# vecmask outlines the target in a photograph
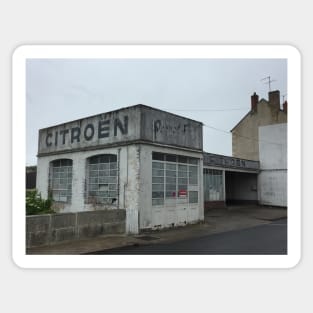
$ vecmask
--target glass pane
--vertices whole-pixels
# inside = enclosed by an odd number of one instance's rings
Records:
[[[178,171],[183,173],[186,172],[187,172],[187,165],[180,165],[179,163],[178,167]]]
[[[162,184],[153,184],[152,186],[152,190],[155,191],[164,191],[164,185]]]
[[[152,155],[152,159],[155,160],[159,160],[164,161],[164,154],[155,152],[153,152]]]
[[[176,191],[166,191],[166,198],[176,198]]]
[[[186,178],[178,178],[178,184],[183,184],[187,185],[188,183],[188,179]]]
[[[110,172],[110,176],[116,176],[117,175],[117,171],[115,170],[111,170]]]
[[[152,172],[152,176],[159,176],[163,177],[164,175],[164,170],[159,170],[153,169]]]
[[[189,203],[198,203],[198,192],[196,191],[189,191]]]
[[[164,181],[164,178],[162,177],[152,177],[152,183],[162,183],[163,185]]]
[[[176,177],[176,171],[171,171],[167,170],[166,172],[166,176],[169,177]]]
[[[178,156],[178,162],[181,163],[187,163],[188,159],[186,156]]]
[[[110,165],[110,169],[117,169],[117,163],[115,162],[111,162]]]
[[[108,170],[110,168],[110,164],[108,163],[101,163],[101,165],[100,163],[98,167],[99,169],[100,170]]]
[[[116,197],[117,196],[117,192],[115,191],[110,191],[109,194],[110,197]]]
[[[176,171],[176,164],[166,163],[166,170],[171,170]]]
[[[193,166],[189,166],[189,184],[193,184],[197,185],[198,183],[198,167]]]
[[[172,190],[175,191],[176,189],[176,184],[167,184],[166,187],[167,192],[168,190]]]
[[[169,184],[175,184],[176,186],[176,178],[174,177],[166,177],[166,183]]]
[[[189,157],[188,159],[188,163],[191,164],[198,164],[198,159],[197,158],[193,158]]]
[[[117,183],[117,177],[116,176],[114,177],[106,177],[108,178],[108,182],[111,183]]]
[[[164,169],[164,163],[158,162],[153,162],[152,164],[152,168],[155,169]]]
[[[89,183],[92,184],[98,183],[98,178],[96,177],[92,177],[89,179]]]
[[[89,166],[89,170],[93,171],[92,170],[98,171],[98,165],[97,164],[93,164]]]
[[[172,155],[168,154],[166,156],[166,161],[172,162],[176,162],[176,155]]]
[[[162,191],[153,191],[152,194],[152,198],[164,198],[164,192]]]
[[[94,171],[94,172],[96,175],[97,177],[98,175],[102,177],[109,176],[110,176],[110,171],[108,170],[102,170],[98,171]]]

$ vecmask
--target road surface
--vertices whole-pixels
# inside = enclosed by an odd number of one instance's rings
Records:
[[[99,254],[146,255],[186,255],[190,254],[215,255],[280,255],[287,254],[287,219],[282,219],[271,223],[246,229],[232,231],[195,238],[182,240],[182,241],[170,243],[155,243],[151,242],[147,245],[131,246],[115,249],[101,251],[90,253],[93,254]]]

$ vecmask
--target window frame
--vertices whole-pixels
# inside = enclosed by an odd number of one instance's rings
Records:
[[[213,201],[224,201],[225,194],[224,185],[224,171],[220,169],[210,168],[204,168],[203,171],[203,179],[204,197],[204,201],[208,202]],[[219,194],[218,199],[215,197],[211,196],[211,193],[217,193],[218,192]]]
[[[49,165],[48,186],[48,193],[49,197],[51,197],[54,202],[59,203],[68,203],[68,204],[72,202],[72,192],[73,170],[73,160],[68,158],[60,158],[62,159],[57,159],[50,161]],[[62,186],[61,181],[66,179],[66,183],[67,188],[59,188],[61,187],[56,188],[55,186]],[[61,197],[62,193],[64,198],[65,196],[67,200],[62,200]],[[58,194],[58,198],[54,198],[54,194]],[[70,186],[70,188],[67,187]]]
[[[152,191],[151,198],[153,207],[158,206],[164,206],[166,203],[175,202],[175,204],[184,204],[186,205],[190,203],[195,204],[199,204],[199,196],[200,188],[199,184],[200,176],[200,158],[188,157],[189,156],[178,155],[156,152],[152,152]],[[163,177],[163,197],[155,197],[153,193],[157,192],[154,187],[157,183],[153,182],[154,178],[159,178]],[[197,170],[196,181],[190,184],[190,168],[196,168]],[[155,166],[156,163],[163,164],[163,175],[159,176],[154,175],[155,169],[159,166]],[[197,202],[190,202],[189,191],[197,192]],[[173,183],[175,177],[175,192],[173,188]],[[175,167],[175,175],[166,175],[169,174],[173,174],[174,170],[173,164]],[[169,196],[170,192],[176,195],[174,196]],[[185,171],[179,170],[185,167]],[[179,188],[181,187],[186,187],[183,189]],[[184,195],[180,193],[184,191]],[[171,188],[167,187],[171,186]]]
[[[90,156],[86,160],[86,168],[85,191],[85,203],[89,204],[105,206],[114,206],[118,207],[119,201],[119,167],[117,154],[108,153],[110,154],[99,154]]]

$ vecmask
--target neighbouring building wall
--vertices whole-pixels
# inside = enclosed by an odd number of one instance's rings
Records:
[[[261,204],[286,207],[287,205],[287,123],[274,125],[259,127],[259,136],[260,140],[259,144],[260,156],[260,173],[258,178],[259,192],[259,200]]]
[[[232,155],[235,157],[258,161],[259,159],[259,127],[267,125],[278,124],[287,122],[287,104],[284,102],[284,110],[280,110],[280,95],[279,91],[274,91],[269,93],[269,101],[262,99],[258,102],[258,96],[254,94],[251,98],[251,109],[248,113],[232,130]]]
[[[277,206],[287,207],[287,170],[282,170],[278,171],[261,171],[258,178],[259,190],[259,200],[260,204],[264,205]]]
[[[36,187],[36,177],[37,167],[35,166],[27,166],[26,169],[26,189],[35,189]]]

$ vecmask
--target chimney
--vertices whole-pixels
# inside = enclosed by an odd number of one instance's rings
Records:
[[[251,97],[251,111],[257,112],[257,105],[259,101],[259,97],[254,91],[254,93]]]
[[[280,110],[280,94],[279,90],[275,90],[277,91],[270,91],[268,94],[269,100],[268,100],[270,105],[278,110]]]
[[[288,103],[286,99],[283,104],[283,113],[284,111],[287,115],[287,111]]]

